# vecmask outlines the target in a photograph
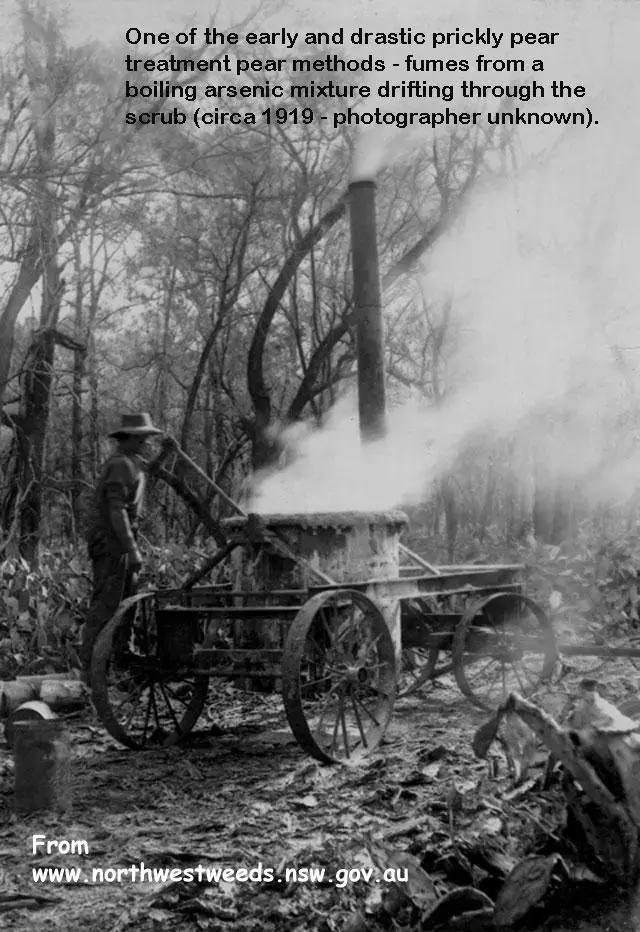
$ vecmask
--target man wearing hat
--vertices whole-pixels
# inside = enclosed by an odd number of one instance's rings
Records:
[[[117,443],[117,448],[104,465],[96,490],[87,533],[88,552],[93,565],[93,594],[83,629],[80,657],[85,678],[88,682],[93,647],[100,631],[113,615],[122,600],[135,593],[138,574],[142,565],[142,559],[136,540],[137,524],[141,511],[145,487],[144,456],[149,452],[148,438],[163,433],[153,425],[149,413],[123,414],[120,427],[109,434]]]

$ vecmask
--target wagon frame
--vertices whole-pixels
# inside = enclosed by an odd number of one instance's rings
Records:
[[[521,564],[433,567],[404,547],[413,565],[402,567],[399,577],[336,584],[319,570],[320,584],[297,588],[250,591],[223,585],[191,585],[140,593],[124,601],[97,638],[92,659],[91,678],[93,703],[104,726],[120,743],[133,749],[175,745],[191,731],[206,704],[210,678],[231,678],[265,687],[280,686],[289,723],[299,745],[322,762],[357,761],[377,747],[391,718],[396,696],[409,694],[430,679],[451,672],[464,695],[481,708],[494,708],[511,688],[529,694],[551,673],[558,654],[550,622],[541,607],[523,593]],[[401,657],[388,621],[390,605],[400,612]],[[271,643],[252,643],[257,623],[268,622]],[[218,563],[248,540],[240,535],[222,551]],[[267,534],[264,543],[281,551],[283,544]],[[449,664],[437,662],[444,652],[451,654]],[[285,548],[286,558],[298,562],[298,556]],[[249,535],[255,544],[255,525]]]

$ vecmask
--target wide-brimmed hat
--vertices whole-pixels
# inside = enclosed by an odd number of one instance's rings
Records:
[[[145,436],[161,434],[161,430],[153,426],[150,415],[145,412],[132,414],[123,414],[121,418],[121,425],[110,433],[108,437],[117,438],[127,436]]]

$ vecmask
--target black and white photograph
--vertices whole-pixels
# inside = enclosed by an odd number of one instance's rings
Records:
[[[0,0],[0,929],[44,932],[640,932],[640,4],[618,0]]]

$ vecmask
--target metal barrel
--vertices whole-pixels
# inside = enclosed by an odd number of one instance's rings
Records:
[[[15,811],[25,814],[42,810],[65,812],[71,808],[70,769],[70,751],[68,737],[60,720],[35,720],[16,721],[14,728]]]
[[[24,702],[10,714],[5,723],[5,738],[8,746],[13,748],[15,727],[18,722],[30,720],[50,720],[58,718],[48,704],[39,700],[31,700],[27,702]]]

